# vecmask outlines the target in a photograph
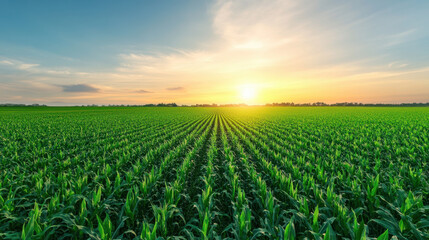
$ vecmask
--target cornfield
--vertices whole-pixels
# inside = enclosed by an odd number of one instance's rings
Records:
[[[0,239],[240,239],[429,239],[429,108],[352,107],[216,108],[92,108],[0,108]]]

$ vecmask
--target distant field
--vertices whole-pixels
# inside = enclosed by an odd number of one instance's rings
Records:
[[[301,107],[193,108],[160,108],[81,107],[9,108],[0,108],[0,239],[149,239],[181,237],[185,239],[360,239],[369,238],[390,239],[395,236],[399,239],[429,239],[429,108],[383,107]]]

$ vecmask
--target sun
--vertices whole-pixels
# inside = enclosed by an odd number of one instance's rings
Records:
[[[254,87],[250,86],[244,86],[239,90],[241,91],[241,95],[242,99],[246,101],[250,101],[254,99],[255,99],[256,95],[256,89]]]

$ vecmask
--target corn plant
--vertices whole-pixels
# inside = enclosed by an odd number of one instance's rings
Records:
[[[98,230],[100,235],[100,238],[103,240],[107,240],[112,239],[113,231],[113,226],[111,221],[109,215],[106,214],[106,216],[104,220],[100,220],[102,219],[97,215],[98,226]]]
[[[290,108],[139,108],[135,107],[65,108],[6,108],[0,107],[0,239],[318,239],[429,239],[428,195],[429,121],[427,108],[346,108],[338,107],[314,108],[310,107]]]

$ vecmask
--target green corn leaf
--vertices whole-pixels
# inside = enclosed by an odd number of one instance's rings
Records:
[[[22,234],[21,233],[21,238],[25,240],[29,239],[33,239],[32,238],[34,231],[34,219],[32,218],[31,217],[28,223],[23,225]]]
[[[387,230],[376,239],[378,240],[388,240],[388,235],[389,237],[388,230]]]
[[[106,239],[106,236],[103,224],[103,222],[97,214],[96,216],[98,223],[98,228],[100,235],[101,239],[104,239],[102,240]]]
[[[359,226],[357,232],[355,232],[355,240],[366,240],[366,238],[365,225],[363,221],[359,224]]]
[[[324,236],[324,240],[336,240],[336,235],[330,223],[329,222]]]
[[[284,231],[284,238],[282,239],[287,240],[294,240],[295,238],[295,232],[293,224],[293,217],[289,222]]]
[[[203,223],[202,228],[202,233],[205,239],[207,237],[208,233],[209,224],[209,220],[210,220],[207,214],[207,211],[205,214]]]
[[[313,214],[313,223],[312,225],[313,231],[318,232],[319,230],[318,218],[319,216],[319,208],[317,205]]]
[[[158,225],[158,223],[155,223],[154,228],[153,226],[152,232],[150,236],[152,237],[150,238],[154,240],[157,239],[156,237],[156,233]]]

